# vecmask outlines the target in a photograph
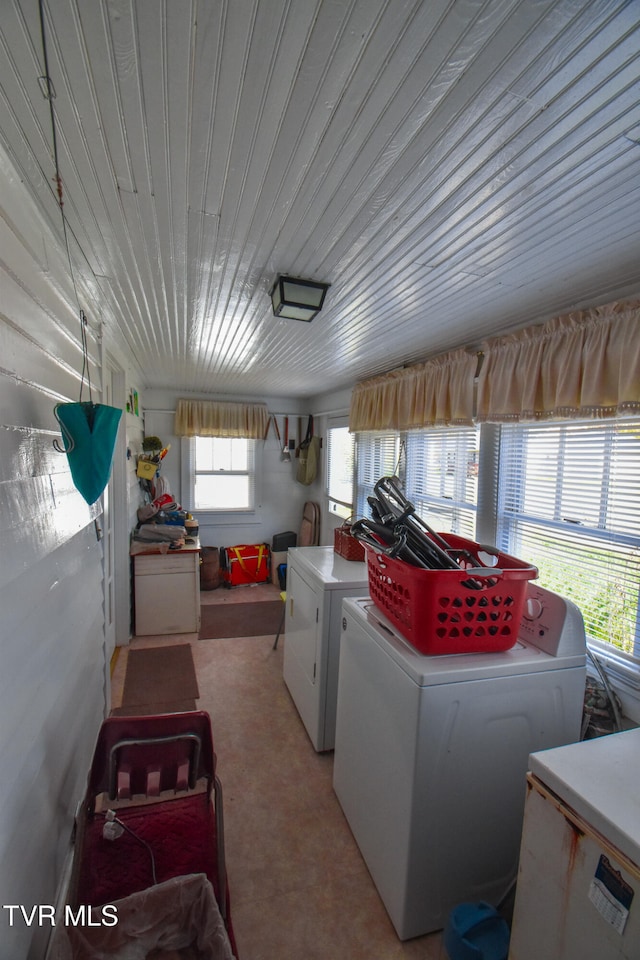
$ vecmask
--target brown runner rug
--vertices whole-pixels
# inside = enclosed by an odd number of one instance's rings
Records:
[[[275,601],[237,602],[232,603],[206,604],[201,606],[201,626],[199,639],[214,639],[271,635],[275,636],[282,619],[284,604],[282,600]]]
[[[138,715],[183,712],[196,709],[195,699],[200,697],[190,643],[128,650],[122,705],[112,711],[112,715]]]
[[[111,709],[111,716],[123,716],[127,717],[138,716],[154,716],[160,714],[189,712],[198,710],[196,702],[193,698],[192,700],[176,701],[172,701],[165,703],[139,704],[127,706],[123,706]]]

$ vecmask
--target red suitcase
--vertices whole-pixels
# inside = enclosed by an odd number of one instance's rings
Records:
[[[270,578],[270,552],[267,544],[255,544],[251,545],[238,545],[221,549],[221,561],[223,582],[226,587],[242,584],[269,582]]]

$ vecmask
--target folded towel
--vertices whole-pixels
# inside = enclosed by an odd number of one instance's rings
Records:
[[[149,542],[160,542],[165,541],[174,542],[185,539],[187,534],[184,526],[154,523],[146,523],[134,532],[134,539]]]
[[[152,504],[146,504],[138,508],[137,513],[139,523],[145,523],[158,514],[158,508]]]

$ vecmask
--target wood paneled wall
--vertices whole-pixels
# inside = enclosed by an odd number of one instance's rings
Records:
[[[82,794],[97,731],[105,712],[105,676],[102,550],[94,522],[100,518],[100,501],[90,508],[73,486],[66,455],[55,451],[53,441],[61,435],[52,410],[57,402],[78,399],[82,364],[79,317],[64,253],[44,222],[37,221],[27,196],[3,159],[0,165],[0,473],[0,883],[0,904],[54,904],[69,846],[75,809]],[[27,924],[18,916],[11,927],[7,910],[0,918],[0,960],[42,958],[50,929]],[[88,311],[93,399],[100,400],[100,321]],[[135,480],[122,497],[128,502],[136,493]]]

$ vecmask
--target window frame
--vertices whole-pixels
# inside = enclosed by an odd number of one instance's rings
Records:
[[[352,465],[351,486],[351,496],[349,501],[341,500],[337,497],[332,495],[332,483],[334,476],[334,467],[337,471],[342,468],[336,466],[337,462],[333,454],[332,431],[348,430],[348,415],[328,419],[326,430],[325,473],[326,482],[325,487],[325,494],[328,515],[344,520],[351,518],[354,514],[354,506],[356,466],[356,443],[354,434],[348,434],[351,438],[351,461]]]
[[[589,645],[616,663],[618,668],[626,664],[640,682],[640,578],[637,583],[625,571],[624,549],[640,554],[640,528],[636,534],[621,531],[610,506],[609,487],[615,458],[620,465],[623,440],[617,441],[626,424],[631,431],[640,430],[640,418],[613,418],[609,420],[553,421],[539,424],[527,423],[508,425],[502,428],[499,455],[501,465],[497,505],[497,528],[496,545],[505,551],[521,556],[520,537],[528,528],[530,541],[543,538],[546,532],[551,545],[548,553],[538,552],[538,565],[555,563],[560,568],[563,560],[554,559],[554,552],[562,553],[563,544],[577,536],[579,543],[576,554],[584,551],[588,560],[589,552],[601,554],[609,549],[614,560],[606,568],[611,577],[603,576],[605,586],[609,581],[609,591],[616,574],[626,586],[637,586],[635,601],[635,622],[632,635],[633,652],[626,652],[615,644],[589,633],[589,619],[597,614],[585,605],[581,607]],[[508,460],[509,448],[519,446],[522,451],[543,448],[546,430],[549,450],[552,437],[558,450],[554,452],[556,467],[563,465],[562,474],[556,469],[548,484],[549,492],[545,504],[545,514],[532,512],[534,497],[541,497],[542,487],[536,488],[532,480],[532,466],[524,451],[518,459],[516,471]],[[572,448],[587,452],[590,446],[601,445],[602,480],[590,484],[598,502],[593,520],[594,509],[587,498],[589,488],[576,468],[578,458]],[[640,466],[640,445],[629,458],[629,467]],[[620,479],[617,486],[618,504],[625,495],[632,499]],[[571,599],[573,590],[551,586]],[[598,562],[593,571],[604,570],[604,563]],[[609,617],[612,606],[608,603],[605,616]],[[574,511],[575,516],[566,516],[568,507]],[[536,560],[534,555],[525,559]]]
[[[228,524],[242,522],[246,523],[258,518],[261,506],[261,492],[260,483],[262,456],[262,445],[257,440],[248,438],[199,438],[203,439],[244,439],[248,446],[248,466],[246,471],[196,471],[196,437],[183,438],[181,446],[182,488],[186,493],[183,497],[186,509],[207,521],[215,518],[215,523]],[[240,475],[249,477],[249,486],[252,505],[246,508],[237,508],[195,507],[195,478],[197,473],[208,474],[224,473],[226,475]]]

